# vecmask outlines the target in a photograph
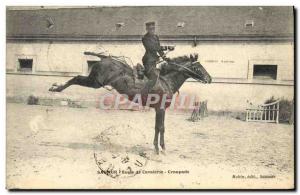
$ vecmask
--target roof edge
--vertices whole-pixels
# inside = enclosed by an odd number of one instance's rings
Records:
[[[169,36],[165,35],[160,37],[160,41],[294,41],[294,35],[278,35],[274,36],[268,35],[222,35],[224,36],[216,35],[212,35],[208,36],[202,35],[203,36],[196,35],[174,36]],[[7,35],[6,39],[8,40],[41,41],[140,41],[142,37],[141,35],[129,35],[107,36],[98,36],[94,35],[94,36],[90,35],[86,36],[74,35],[37,35],[39,36],[33,35]]]

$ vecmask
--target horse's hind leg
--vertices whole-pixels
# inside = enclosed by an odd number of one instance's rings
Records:
[[[100,88],[101,86],[96,80],[96,79],[90,76],[83,76],[79,75],[75,77],[68,81],[64,84],[60,85],[54,84],[52,86],[49,90],[50,91],[56,92],[60,92],[67,88],[68,87],[72,85],[78,85],[86,87],[96,88]]]

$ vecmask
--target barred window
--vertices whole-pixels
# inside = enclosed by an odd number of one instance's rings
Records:
[[[17,70],[20,72],[32,72],[33,59],[18,59],[18,63],[19,62]]]
[[[255,64],[253,68],[253,78],[256,79],[269,79],[276,80],[277,78],[277,65],[257,65]]]

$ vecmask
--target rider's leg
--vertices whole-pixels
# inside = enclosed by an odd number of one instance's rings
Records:
[[[155,68],[150,69],[152,70],[146,72],[145,74],[147,77],[149,79],[144,88],[142,91],[142,94],[148,94],[154,86],[157,81],[157,80],[159,76],[159,70]]]

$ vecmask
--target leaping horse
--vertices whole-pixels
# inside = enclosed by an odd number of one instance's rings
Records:
[[[118,93],[127,95],[130,101],[134,101],[134,97],[138,94],[141,94],[145,86],[147,81],[146,79],[142,80],[141,84],[137,85],[133,69],[127,64],[122,62],[116,58],[111,56],[107,56],[91,52],[85,52],[84,55],[91,55],[99,57],[102,60],[94,64],[89,75],[85,76],[78,75],[61,85],[53,84],[49,91],[56,92],[60,92],[72,85],[78,85],[97,89],[106,86],[110,86],[117,90]],[[164,93],[169,98],[179,90],[179,89],[188,78],[192,78],[203,83],[211,83],[211,77],[202,65],[197,60],[194,56],[183,56],[171,59],[161,67],[160,75],[154,87],[149,92],[149,94],[158,94],[161,98]],[[154,145],[156,154],[159,154],[158,139],[160,135],[160,145],[163,151],[165,151],[165,145],[164,136],[165,128],[164,124],[165,116],[165,110],[171,104],[167,104],[162,108],[160,103],[156,103],[148,105],[156,110],[155,126]],[[148,94],[142,94],[143,105],[145,105],[145,98]]]

